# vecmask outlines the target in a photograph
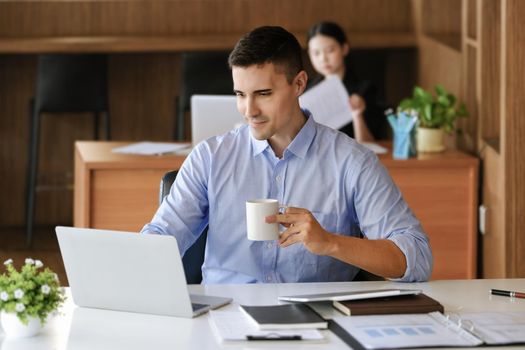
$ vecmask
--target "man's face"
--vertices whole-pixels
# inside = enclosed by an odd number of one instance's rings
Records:
[[[284,70],[280,67],[276,68],[273,63],[268,63],[261,65],[254,65],[247,67],[241,67],[233,66],[232,71],[234,90],[237,96],[237,109],[244,117],[250,126],[253,136],[259,140],[269,140],[274,137],[286,136],[290,129],[297,107],[297,99],[302,90],[296,82],[297,76],[292,83],[288,83]]]
[[[336,74],[341,75],[344,71],[344,58],[348,52],[348,45],[341,45],[332,37],[321,35],[319,34],[310,39],[308,43],[308,53],[312,64],[315,70],[324,76],[332,75]]]

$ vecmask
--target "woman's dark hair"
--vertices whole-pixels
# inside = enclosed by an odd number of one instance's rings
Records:
[[[296,75],[303,69],[302,55],[302,50],[300,45],[295,36],[281,27],[275,26],[264,26],[255,29],[243,36],[238,42],[229,56],[228,62],[231,68],[235,66],[240,67],[248,67],[252,65],[261,65],[267,63],[272,63],[276,66],[282,67],[289,83],[291,83]]]
[[[330,37],[336,40],[341,46],[349,42],[348,41],[344,31],[339,25],[333,22],[324,21],[314,25],[308,30],[307,37],[308,42],[317,35],[322,35]]]

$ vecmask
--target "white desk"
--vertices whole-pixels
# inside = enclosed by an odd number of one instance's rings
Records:
[[[255,349],[292,347],[302,349],[348,349],[347,345],[329,331],[323,331],[327,339],[325,343],[316,344],[301,342],[256,342],[220,343],[212,332],[207,315],[192,319],[177,318],[80,308],[76,307],[70,297],[62,309],[62,314],[48,323],[40,335],[26,339],[7,339],[0,333],[0,350],[51,349],[68,349],[72,350],[85,349],[123,349],[127,350],[140,349],[167,349],[174,350],[189,349],[196,350],[226,348],[238,348]],[[420,289],[443,304],[446,312],[471,311],[525,311],[525,299],[513,300],[507,297],[491,296],[488,291],[492,288],[523,291],[525,287],[525,279],[501,279],[499,280],[475,280],[433,281],[426,283],[407,284],[388,282],[367,282],[291,284],[243,285],[192,285],[189,292],[234,297],[234,303],[222,309],[235,309],[238,304],[258,305],[276,304],[278,295],[316,293],[351,290],[399,287]],[[325,307],[324,312],[338,314],[330,307]],[[518,347],[498,347],[498,349]]]

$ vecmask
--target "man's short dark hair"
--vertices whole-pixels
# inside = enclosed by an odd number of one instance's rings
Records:
[[[254,65],[261,65],[267,63],[272,63],[277,67],[282,67],[289,83],[292,83],[294,77],[303,69],[302,54],[301,46],[293,34],[278,26],[264,26],[255,29],[243,36],[238,42],[229,56],[228,60],[230,67],[241,67],[245,68]]]

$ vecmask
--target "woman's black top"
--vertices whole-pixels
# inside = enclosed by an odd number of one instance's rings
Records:
[[[377,100],[377,92],[375,86],[369,81],[356,79],[352,73],[346,73],[342,81],[349,95],[356,94],[360,95],[365,100],[366,108],[363,117],[368,128],[375,139],[384,139],[387,137],[386,132],[386,120],[383,109],[380,106]],[[339,129],[341,131],[353,138],[354,138],[354,134],[353,123],[351,122]],[[308,82],[307,89],[313,87],[325,79],[322,75],[318,75]]]

